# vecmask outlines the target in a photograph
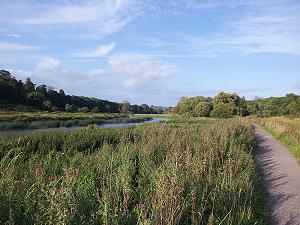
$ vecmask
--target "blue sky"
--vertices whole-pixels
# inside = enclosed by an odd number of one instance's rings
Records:
[[[30,76],[37,84],[44,83],[57,89],[63,88],[69,94],[89,96],[116,101],[128,100],[132,103],[144,103],[158,105],[175,105],[181,96],[214,96],[220,91],[235,92],[249,99],[259,96],[264,97],[284,95],[289,92],[299,94],[300,90],[300,0],[165,0],[62,0],[1,0],[0,13],[0,68],[9,70],[20,80]]]

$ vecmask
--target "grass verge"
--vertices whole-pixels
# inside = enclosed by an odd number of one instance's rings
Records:
[[[255,119],[255,122],[261,126],[267,131],[277,140],[282,144],[288,148],[288,149],[291,153],[296,159],[299,164],[300,164],[300,118],[278,117],[275,117],[271,118],[259,118]]]

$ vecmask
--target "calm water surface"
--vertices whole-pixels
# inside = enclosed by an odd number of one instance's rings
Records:
[[[114,119],[106,120],[106,122],[101,124],[97,124],[98,127],[113,128],[129,127],[133,127],[137,125],[141,125],[146,124],[163,121],[170,120],[167,118],[144,118],[144,120],[138,122],[134,121],[139,118],[137,117],[129,117],[125,118],[118,118]],[[40,129],[26,130],[16,130],[4,131],[0,131],[0,137],[9,137],[20,136],[28,134],[35,132],[43,132],[51,130],[63,130],[70,131],[84,127],[85,126],[71,126],[73,127],[69,127],[49,128]]]

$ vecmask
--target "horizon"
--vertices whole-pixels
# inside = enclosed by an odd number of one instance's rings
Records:
[[[53,86],[55,90],[63,89],[67,94],[91,97],[117,102],[127,100],[132,104],[142,104],[166,106],[174,106],[182,96],[192,97],[197,96],[213,97],[222,91],[239,94],[249,100],[257,96],[266,98],[284,96],[288,93],[300,94],[300,1],[291,0],[259,1],[255,0],[243,1],[219,1],[215,0],[205,1],[181,0],[174,2],[170,0],[158,3],[148,0],[134,0],[98,1],[94,0],[84,1],[75,0],[65,1],[51,1],[43,2],[35,0],[13,1],[3,1],[0,11],[0,68],[10,71],[13,76],[24,81],[29,76],[35,83]]]

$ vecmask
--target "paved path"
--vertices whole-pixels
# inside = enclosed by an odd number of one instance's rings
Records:
[[[271,224],[282,225],[300,225],[300,168],[295,159],[284,146],[280,144],[268,133],[263,129],[257,125],[254,125],[255,133],[255,137],[258,143],[259,148],[256,154],[256,160],[262,171],[262,176],[263,184],[268,193],[268,206],[271,212]]]

